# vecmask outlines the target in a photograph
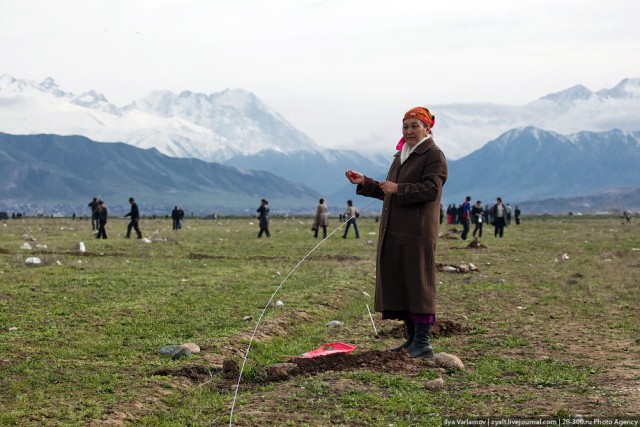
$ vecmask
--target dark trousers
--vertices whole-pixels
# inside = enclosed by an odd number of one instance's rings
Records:
[[[99,229],[99,220],[97,216],[92,216],[92,230],[96,230]]]
[[[270,233],[268,227],[261,227],[257,237],[260,238],[261,238],[263,233],[266,234],[267,239],[268,238],[270,237]]]
[[[482,233],[483,223],[481,222],[476,222],[475,227],[473,233],[474,238],[476,236],[476,232],[479,232],[479,236],[480,238],[482,237]]]
[[[107,236],[105,228],[106,222],[107,221],[99,221],[98,236],[97,234],[96,238],[101,239],[99,238],[107,239]]]
[[[142,238],[142,234],[139,228],[138,223],[138,219],[132,219],[128,225],[127,228],[127,232],[126,237],[129,238],[131,234],[131,229],[134,228],[136,232],[138,238]]]
[[[462,236],[461,236],[463,240],[467,240],[467,238],[470,228],[470,219],[468,218],[462,218],[461,223],[462,221],[463,229]]]
[[[327,234],[327,226],[321,226],[323,230],[323,238],[326,238]],[[318,229],[316,229],[315,232],[314,237],[318,238]]]
[[[180,220],[176,219],[173,219],[173,230],[177,230],[178,228],[178,221]]]
[[[503,236],[505,224],[505,218],[503,217],[496,217],[495,220],[495,229],[494,236],[502,238]]]

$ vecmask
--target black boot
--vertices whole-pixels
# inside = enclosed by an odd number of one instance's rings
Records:
[[[407,351],[411,357],[417,357],[430,359],[434,357],[433,350],[431,344],[431,329],[432,325],[427,323],[428,324],[415,324],[415,333],[413,341],[407,349]]]
[[[392,349],[392,351],[399,352],[409,347],[412,343],[414,339],[415,331],[415,324],[411,321],[405,321],[404,324],[404,328],[407,338],[406,342],[401,345],[397,347]]]

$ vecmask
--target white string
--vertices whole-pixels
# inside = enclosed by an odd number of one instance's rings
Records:
[[[241,379],[248,356],[250,350],[259,325],[267,310],[275,296],[292,273],[320,246],[332,235],[356,215],[353,215],[340,225],[314,247],[308,254],[304,256],[286,276],[275,290],[268,301],[257,321],[244,356],[236,386],[229,419],[229,426],[231,427],[233,422],[233,414],[235,407],[239,390]],[[374,199],[373,201],[360,210],[360,212],[364,211],[379,199]]]

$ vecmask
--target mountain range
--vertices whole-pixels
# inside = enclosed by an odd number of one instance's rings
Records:
[[[167,91],[156,91],[123,107],[110,103],[105,96],[92,90],[78,95],[62,90],[51,77],[40,83],[17,79],[6,74],[0,77],[0,132],[43,139],[46,134],[64,145],[61,136],[82,135],[93,141],[108,143],[120,142],[174,158],[205,160],[213,169],[227,164],[229,174],[250,170],[253,175],[266,170],[268,180],[283,179],[275,193],[284,200],[287,186],[306,187],[310,196],[290,205],[296,208],[319,196],[341,205],[348,197],[361,206],[365,201],[354,195],[353,187],[344,180],[344,169],[354,169],[383,180],[393,152],[380,153],[372,147],[361,151],[323,149],[248,91],[237,89],[208,94],[185,91],[177,94]],[[540,200],[546,198],[586,195],[620,186],[639,185],[631,159],[637,159],[637,131],[640,127],[640,79],[625,79],[614,87],[594,92],[580,85],[541,98],[522,107],[491,104],[457,104],[432,106],[438,117],[434,137],[449,159],[450,174],[442,202],[459,204],[467,194],[489,200],[499,195],[514,201]],[[117,176],[120,158],[127,169],[131,164],[118,151],[110,164]],[[216,188],[228,195],[248,195],[247,190]],[[188,190],[194,194],[209,188],[209,184]],[[140,175],[143,192],[152,190]],[[183,190],[189,186],[182,182],[179,187]],[[141,161],[146,156],[135,154]],[[226,203],[236,206],[230,198]],[[164,171],[170,177],[170,168]]]
[[[280,213],[289,209],[305,209],[316,204],[320,196],[310,188],[264,171],[241,169],[200,160],[168,157],[155,149],[142,149],[123,143],[98,143],[81,136],[36,135],[17,136],[0,133],[0,166],[4,178],[0,184],[0,199],[4,206],[32,204],[67,205],[78,211],[93,197],[98,196],[107,201],[110,206],[126,206],[128,197],[133,196],[144,204],[148,213],[169,212],[174,205],[183,205],[187,209],[201,213],[253,213],[264,196]]]
[[[512,129],[464,158],[449,162],[449,178],[445,186],[443,198],[447,204],[451,203],[460,204],[468,194],[475,200],[495,201],[496,197],[502,197],[505,202],[523,202],[552,198],[586,196],[616,188],[640,186],[640,174],[637,169],[640,162],[640,132],[613,130],[606,132],[583,132],[567,135],[563,135],[533,127]],[[640,206],[625,206],[636,208]]]

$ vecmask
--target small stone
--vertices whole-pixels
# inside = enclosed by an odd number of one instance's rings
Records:
[[[16,327],[11,327],[7,329],[10,331],[16,331],[19,329]]]
[[[79,252],[84,253],[86,252],[86,247],[84,243],[85,242],[80,242],[77,244],[77,248]]]
[[[190,349],[186,347],[180,347],[174,351],[171,355],[171,359],[173,360],[177,360],[184,357],[188,357],[192,354],[191,353]]]
[[[284,303],[280,300],[277,300],[274,304],[275,307],[284,307]]]
[[[201,349],[200,348],[197,344],[193,343],[184,343],[186,344],[182,344],[180,347],[184,348],[188,348],[190,350],[191,354],[195,354],[200,353]]]
[[[468,265],[470,270],[473,271],[477,271],[478,269],[473,263],[469,263]]]
[[[443,389],[445,384],[443,378],[438,378],[433,380],[425,382],[425,388],[430,391],[437,391]]]
[[[249,316],[245,316],[241,319],[244,321],[249,321],[253,319],[253,316],[251,316],[247,315]]]
[[[506,282],[504,279],[496,279],[494,283],[498,284],[502,284]]]
[[[144,243],[151,243],[153,242],[149,239],[145,237],[145,239],[144,237],[141,241]]]
[[[26,242],[21,245],[20,249],[25,250],[31,250],[32,248],[30,244]]]
[[[329,322],[324,325],[329,328],[333,328],[339,326],[343,326],[343,322],[341,321],[334,320]]]
[[[178,344],[174,345],[171,345],[162,347],[160,350],[160,354],[163,355],[170,355],[179,348],[180,348],[180,345],[176,345]]]
[[[29,265],[41,265],[42,263],[41,259],[37,257],[28,257],[27,259],[26,257],[25,263]]]
[[[568,254],[567,253],[563,253],[561,257],[564,260],[568,260],[570,259]]]
[[[442,271],[447,272],[456,272],[459,270],[455,267],[451,266],[443,266],[442,269]]]
[[[463,265],[465,264],[458,266],[458,271],[461,273],[469,273],[470,271],[470,269],[468,265]]]
[[[442,352],[435,354],[434,359],[433,359],[436,365],[449,369],[465,370],[465,368],[462,362],[457,356]]]

